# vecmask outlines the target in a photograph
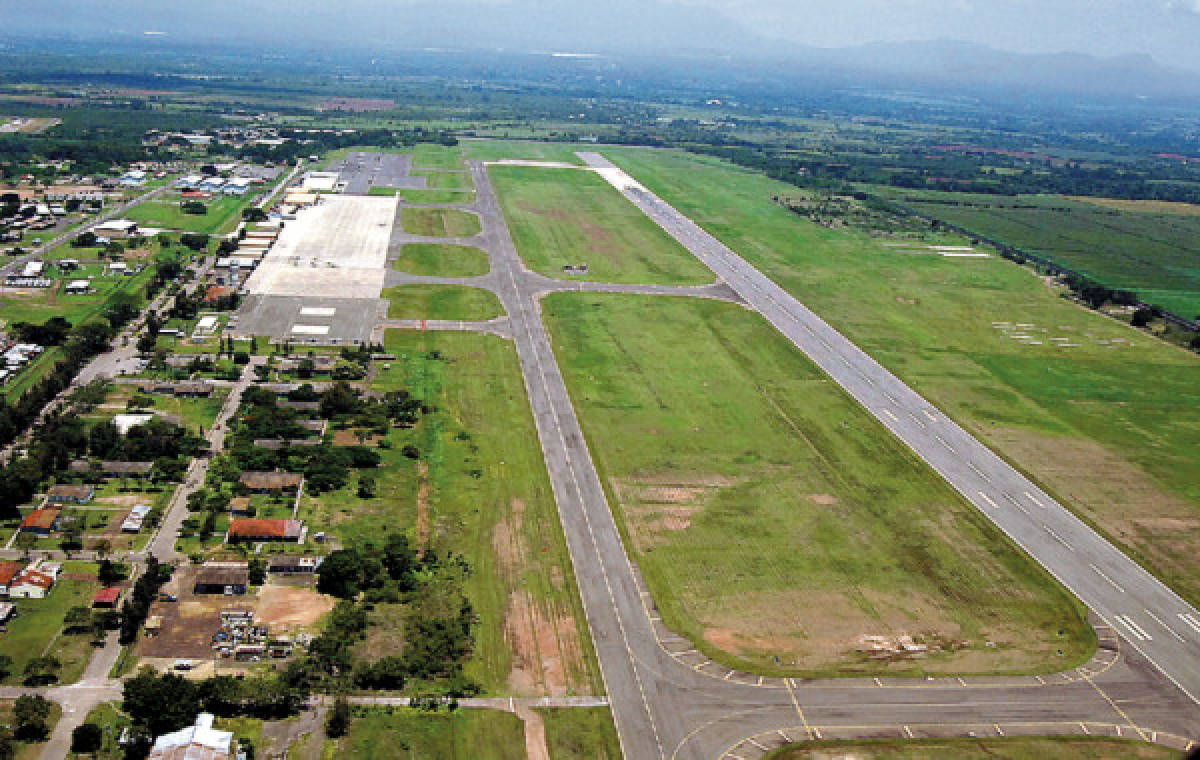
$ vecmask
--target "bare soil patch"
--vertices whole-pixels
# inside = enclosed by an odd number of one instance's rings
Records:
[[[431,488],[428,465],[423,461],[417,462],[418,484],[416,530],[418,555],[423,556],[429,542],[431,531]]]
[[[360,445],[369,446],[375,446],[382,437],[377,435],[367,434],[360,440],[357,429],[344,429],[335,431],[333,438],[333,444],[339,446],[356,446]]]
[[[681,473],[659,473],[613,482],[626,515],[630,531],[638,549],[644,551],[662,544],[669,533],[687,530],[695,518],[712,499],[720,488],[734,484],[736,480],[713,474]]]
[[[282,630],[296,630],[314,627],[322,617],[333,609],[335,602],[334,598],[319,593],[311,587],[274,585],[270,584],[261,588],[258,595],[256,611],[256,619],[271,626],[273,630],[277,627]]]
[[[128,493],[104,497],[99,497],[94,500],[99,503],[110,504],[122,507],[132,507],[141,504],[146,504],[152,501],[152,497],[146,494],[140,493]]]
[[[809,494],[808,497],[813,503],[824,506],[831,506],[840,502],[837,497],[831,494],[825,493],[819,493],[817,494]]]

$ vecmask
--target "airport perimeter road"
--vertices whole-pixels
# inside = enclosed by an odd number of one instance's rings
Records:
[[[734,671],[706,659],[686,640],[665,627],[651,597],[625,550],[541,318],[538,301],[553,281],[528,271],[518,256],[483,164],[471,163],[483,231],[475,242],[489,253],[493,270],[470,284],[494,290],[506,309],[545,460],[621,745],[628,760],[756,757],[788,740],[845,737],[992,736],[1059,733],[1130,736],[1185,746],[1200,724],[1200,710],[1135,652],[1117,654],[1117,637],[1105,633],[1100,654],[1084,667],[1058,674],[1007,678],[867,679],[807,680],[763,677]],[[729,283],[740,296],[753,303],[759,300],[754,290]],[[574,289],[574,283],[558,282],[557,290]],[[705,291],[688,294],[714,297]]]
[[[581,152],[580,156],[678,241],[682,243],[975,506],[1095,612],[1193,701],[1200,699],[1200,613],[887,370],[746,261],[598,154]]]

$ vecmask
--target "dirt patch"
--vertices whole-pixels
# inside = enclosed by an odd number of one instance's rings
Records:
[[[809,494],[808,497],[813,503],[824,506],[831,506],[840,502],[837,497],[831,494],[825,493],[820,493],[818,494]]]
[[[295,630],[310,628],[316,625],[322,617],[333,609],[335,602],[334,598],[318,593],[314,588],[270,584],[260,589],[255,616],[257,620],[270,625],[272,629]]]
[[[356,446],[360,445],[369,446],[375,446],[382,437],[382,436],[367,434],[360,440],[357,429],[344,429],[335,431],[332,441],[334,445],[341,446]]]
[[[103,497],[99,497],[94,500],[98,503],[109,504],[124,507],[130,507],[147,504],[152,501],[152,498],[142,493],[129,493]]]
[[[614,242],[612,230],[591,221],[587,216],[571,214],[556,208],[547,208],[522,204],[522,210],[530,213],[568,223],[579,228],[588,241],[588,249],[596,253],[614,253],[620,251]]]
[[[560,610],[544,610],[523,591],[513,591],[510,595],[505,620],[505,636],[512,649],[513,661],[508,683],[517,694],[525,696],[563,696],[569,693],[574,685],[567,670],[570,664],[581,661],[582,653],[574,617]]]
[[[429,543],[431,531],[431,488],[428,465],[423,461],[417,462],[418,483],[416,531],[418,557],[422,557]]]
[[[720,488],[735,484],[736,480],[713,474],[682,473],[658,473],[613,482],[636,546],[641,551],[646,551],[664,543],[670,533],[687,530],[695,518],[716,495]]]
[[[536,600],[527,592],[513,587],[532,562],[531,553],[521,532],[526,506],[522,500],[513,499],[509,516],[494,527],[493,546],[501,570],[510,588],[504,623],[505,638],[513,656],[508,682],[515,694],[523,696],[560,696],[586,688],[582,673],[583,652],[574,615],[554,602]],[[563,569],[554,566],[550,571],[555,588],[561,588],[564,582]]]

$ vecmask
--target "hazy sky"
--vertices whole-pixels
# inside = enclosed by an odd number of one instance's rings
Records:
[[[651,50],[657,38],[666,46],[694,43],[695,47],[754,50],[753,35],[809,46],[838,47],[883,41],[958,39],[1018,52],[1082,52],[1102,56],[1147,53],[1164,65],[1200,71],[1200,0],[257,0],[185,2],[181,0],[0,0],[2,27],[18,32],[66,30],[78,34],[159,30],[176,37],[263,39],[281,45],[293,39],[322,37],[337,44],[426,45],[555,49],[564,45]]]

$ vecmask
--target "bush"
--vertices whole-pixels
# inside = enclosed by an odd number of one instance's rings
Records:
[[[92,723],[84,723],[75,728],[72,734],[71,751],[75,753],[95,753],[101,748],[103,740],[103,731],[99,725]]]

